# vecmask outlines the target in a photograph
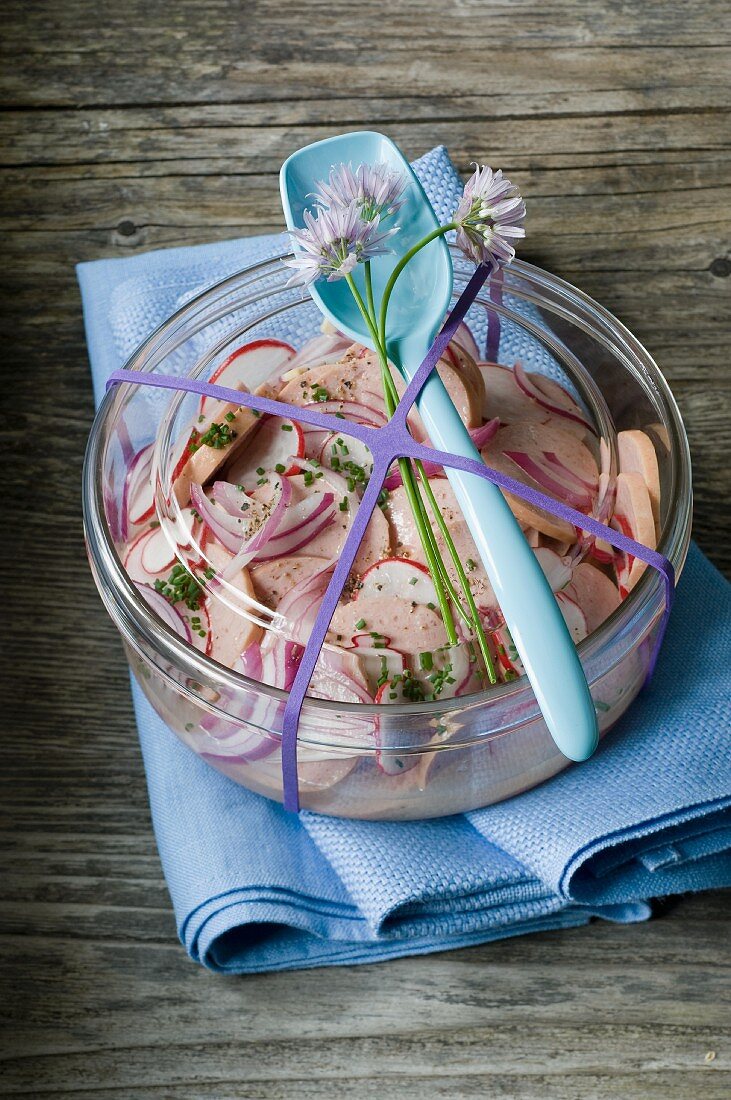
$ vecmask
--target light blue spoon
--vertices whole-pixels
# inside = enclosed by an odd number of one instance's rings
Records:
[[[468,525],[552,737],[563,754],[574,760],[586,760],[594,751],[598,741],[596,714],[577,652],[550,587],[513,514],[497,487],[485,479],[449,468],[447,474]],[[282,166],[280,177],[281,196],[288,228],[303,228],[303,212],[310,207],[316,182],[327,178],[333,165],[386,162],[405,178],[404,204],[396,217],[401,230],[392,241],[399,253],[382,257],[371,263],[376,302],[399,257],[438,225],[430,203],[406,159],[391,140],[375,132],[356,132],[317,142],[294,153]],[[391,298],[388,317],[388,354],[406,381],[413,377],[438,332],[450,304],[453,279],[451,259],[443,237],[422,249],[400,275]],[[435,370],[422,390],[417,406],[434,446],[467,458],[481,458]],[[345,281],[319,281],[311,287],[312,297],[326,318],[352,339],[373,348],[369,332]],[[354,274],[362,294],[364,287],[361,265]]]

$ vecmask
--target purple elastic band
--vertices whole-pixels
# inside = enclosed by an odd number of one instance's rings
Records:
[[[298,813],[297,733],[304,699],[332,617],[346,583],[390,466],[399,458],[421,459],[480,476],[529,503],[605,541],[651,566],[662,575],[665,588],[665,606],[649,662],[647,679],[652,675],[674,598],[674,570],[670,561],[661,554],[598,521],[475,460],[442,452],[414,441],[405,423],[410,409],[491,271],[489,267],[480,265],[474,273],[404,393],[391,420],[379,429],[349,422],[328,414],[194,379],[117,369],[108,379],[107,388],[122,382],[184,391],[311,424],[331,432],[344,432],[368,445],[373,459],[373,470],[330,579],[304,650],[285,707],[282,730],[282,768],[284,808]]]
[[[497,363],[498,359],[501,330],[500,315],[494,310],[487,310],[487,329],[485,351],[485,357],[488,362]],[[498,268],[490,282],[489,291],[491,300],[498,305],[502,305],[502,287],[503,277],[502,270]]]

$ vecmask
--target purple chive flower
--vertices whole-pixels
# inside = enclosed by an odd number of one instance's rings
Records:
[[[301,253],[283,262],[296,272],[288,281],[287,286],[300,285],[307,286],[321,277],[331,281],[344,277],[352,272],[356,265],[388,252],[385,243],[397,230],[379,230],[379,217],[369,220],[363,219],[358,204],[352,203],[347,206],[334,206],[329,209],[318,208],[314,214],[310,210],[304,213],[305,228],[293,230],[289,233],[300,246]]]
[[[511,241],[525,237],[523,223],[526,211],[524,202],[517,188],[499,170],[495,172],[488,166],[476,166],[475,171],[467,183],[453,219],[457,226],[456,243],[466,256],[477,264],[492,262],[498,265],[508,264],[515,257],[515,249]]]
[[[396,213],[404,203],[400,198],[406,184],[404,177],[384,163],[378,163],[374,165],[360,164],[354,173],[350,164],[341,164],[331,167],[329,181],[318,181],[314,195],[316,203],[324,208],[345,207],[353,203],[357,205],[364,219],[370,221],[377,217],[383,219]]]

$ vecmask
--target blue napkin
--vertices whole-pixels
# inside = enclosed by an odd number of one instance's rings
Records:
[[[655,678],[591,760],[518,797],[481,811],[434,821],[401,823],[348,822],[306,813],[297,818],[213,771],[178,741],[132,684],[156,836],[182,942],[194,959],[217,971],[246,972],[372,961],[477,943],[525,932],[581,925],[594,916],[625,922],[647,919],[653,897],[731,884],[731,751],[728,671],[731,666],[731,587],[692,545]],[[100,399],[108,373],[120,366],[142,338],[191,293],[287,246],[285,237],[277,235],[147,253],[136,257],[81,264],[78,269],[95,392]],[[437,148],[414,165],[438,213],[450,214],[461,186],[444,148]],[[507,327],[501,334],[501,358],[514,354],[521,335]]]

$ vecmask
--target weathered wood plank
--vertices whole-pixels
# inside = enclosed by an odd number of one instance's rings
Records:
[[[435,1079],[485,1077],[486,1069],[501,1078],[526,1077],[564,1078],[566,1074],[594,1076],[612,1066],[618,1089],[624,1076],[675,1071],[694,1079],[700,1088],[717,1076],[731,1080],[729,1072],[717,1074],[705,1061],[705,1054],[728,1041],[725,1033],[710,1029],[701,1039],[694,1028],[681,1026],[657,1030],[653,1026],[603,1025],[588,1022],[580,1032],[571,1027],[533,1028],[529,1037],[522,1025],[467,1026],[445,1036],[444,1030],[424,1030],[414,1036],[397,1031],[380,1037],[364,1037],[358,1033],[311,1043],[305,1039],[198,1043],[187,1041],[168,1045],[164,1051],[158,1051],[154,1068],[147,1057],[148,1049],[125,1045],[103,1050],[34,1057],[32,1063],[14,1057],[7,1065],[5,1086],[21,1092],[30,1085],[35,1096],[84,1083],[85,1089],[99,1089],[124,1077],[130,1087],[168,1087],[203,1080],[215,1084],[288,1082],[294,1088],[303,1080],[316,1080],[322,1088],[345,1079],[355,1085],[372,1079],[376,1065],[379,1077],[393,1086],[414,1081],[426,1084]]]
[[[498,1100],[589,1100],[644,1100],[685,1100],[700,1094],[706,1100],[727,1100],[729,1085],[728,1075],[706,1066],[702,1077],[696,1072],[664,1072],[648,1074],[567,1074],[557,1078],[543,1075],[526,1075],[520,1078],[487,1071],[470,1076],[448,1074],[426,1077],[378,1076],[368,1080],[355,1080],[349,1077],[325,1081],[321,1078],[297,1078],[283,1082],[261,1081],[232,1081],[221,1084],[202,1084],[196,1079],[179,1086],[149,1086],[125,1090],[125,1100],[286,1100],[338,1100],[346,1095],[353,1100],[437,1100],[444,1097],[468,1100],[489,1096]],[[56,1091],[52,1094],[64,1100],[88,1100],[89,1091]],[[119,1097],[118,1088],[113,1086],[95,1090],[94,1097]],[[28,1094],[15,1091],[7,1094],[9,1100]]]
[[[337,99],[327,98],[187,107],[12,111],[0,116],[0,165],[46,166],[62,175],[64,166],[166,161],[185,173],[274,171],[289,152],[294,129],[315,139],[350,125],[396,128],[401,142],[418,150],[423,144],[422,131],[428,127],[427,143],[449,126],[450,151],[456,156],[453,130],[459,140],[465,126],[473,126],[490,145],[490,153],[512,168],[526,146],[535,161],[535,148],[541,148],[540,165],[551,167],[564,155],[572,166],[589,153],[588,168],[612,161],[614,143],[627,161],[642,155],[651,166],[672,159],[673,149],[690,148],[725,147],[722,139],[724,116],[731,105],[731,88],[722,83],[683,87],[684,104],[673,106],[666,86],[614,91],[604,88],[593,94],[584,89],[539,95],[527,84],[521,93],[491,94],[487,102],[483,96],[459,96]],[[544,129],[552,123],[563,140],[551,140]],[[714,143],[709,127],[719,129],[719,140]],[[575,132],[577,141],[569,143],[566,136]],[[469,148],[467,158],[483,153]]]
[[[204,18],[195,0],[164,6],[130,0],[122,6],[105,5],[102,20],[94,0],[76,0],[49,11],[11,0],[2,49],[10,59],[24,53],[24,66],[4,65],[3,98],[9,104],[114,104],[261,101],[321,96],[324,86],[337,95],[370,95],[373,88],[387,88],[389,96],[433,95],[438,92],[463,94],[467,87],[487,94],[496,83],[508,94],[528,85],[550,92],[573,87],[601,90],[609,72],[624,86],[687,86],[690,72],[713,88],[728,53],[723,21],[729,7],[721,1],[702,5],[703,14],[689,11],[677,1],[671,5],[605,4],[597,0],[579,9],[566,0],[542,10],[537,4],[442,3],[438,0],[402,0],[389,6],[387,20],[377,0],[359,5],[357,16],[345,0],[318,0],[305,6],[290,0],[273,6],[262,2],[242,5],[232,0],[209,0]]]

